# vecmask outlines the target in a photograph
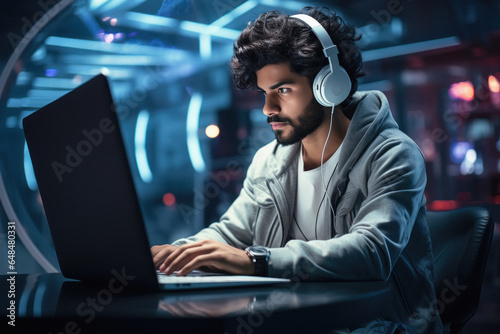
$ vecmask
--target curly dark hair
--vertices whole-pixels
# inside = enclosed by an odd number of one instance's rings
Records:
[[[328,65],[328,59],[324,56],[323,49],[320,42],[309,26],[278,11],[273,11],[259,15],[255,21],[248,24],[234,45],[234,54],[230,62],[235,86],[241,89],[256,88],[256,72],[268,64],[276,64],[288,62],[292,72],[309,78],[311,85],[316,75],[324,66]],[[326,8],[305,7],[298,12],[306,14],[316,19],[327,31],[339,51],[339,63],[347,72],[352,82],[352,86],[347,102],[358,87],[357,78],[363,76],[362,69],[362,60],[361,53],[355,43],[362,37],[356,34],[355,29],[351,26],[346,24],[338,14]]]

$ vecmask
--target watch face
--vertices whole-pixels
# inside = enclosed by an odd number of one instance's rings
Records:
[[[268,264],[270,252],[266,247],[260,246],[251,246],[246,249],[247,254],[255,264],[255,275],[260,276],[268,276]]]
[[[262,246],[254,246],[250,247],[250,250],[254,256],[267,256],[268,252],[267,248]]]

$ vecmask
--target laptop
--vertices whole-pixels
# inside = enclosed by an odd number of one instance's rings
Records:
[[[285,283],[291,281],[287,279],[234,275],[192,275],[181,277],[164,275],[155,271],[147,235],[124,144],[107,79],[104,75],[98,75],[62,97],[24,118],[23,127],[36,178],[61,271],[66,278],[103,284],[122,284],[144,289],[173,290]]]

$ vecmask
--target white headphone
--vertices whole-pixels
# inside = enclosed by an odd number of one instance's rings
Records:
[[[349,76],[343,67],[340,66],[338,56],[338,48],[333,42],[324,28],[320,23],[309,15],[301,14],[297,14],[290,17],[300,20],[310,26],[312,30],[319,40],[323,48],[323,52],[328,59],[329,64],[320,70],[313,82],[313,90],[316,100],[322,105],[326,107],[330,107],[341,104],[349,95],[351,88],[351,82]]]

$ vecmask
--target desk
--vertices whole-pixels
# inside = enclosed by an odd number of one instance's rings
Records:
[[[61,274],[31,274],[16,276],[15,286],[16,294],[16,329],[24,333],[151,333],[159,330],[163,333],[320,333],[333,329],[360,325],[382,316],[382,312],[388,307],[390,285],[384,282],[295,282],[283,285],[175,292],[140,293],[125,290],[113,293],[105,287],[92,286],[78,281],[66,279]],[[7,281],[8,276],[1,276],[0,287],[3,300],[9,288]],[[7,325],[9,312],[2,302],[1,319],[3,329]]]

